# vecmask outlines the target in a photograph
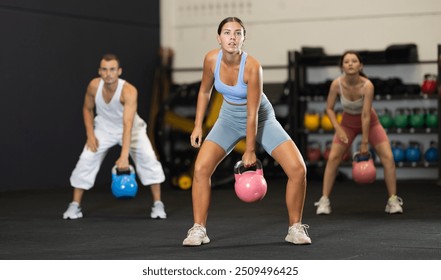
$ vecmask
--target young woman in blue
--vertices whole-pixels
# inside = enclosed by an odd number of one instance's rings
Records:
[[[263,147],[282,167],[288,178],[286,189],[286,201],[289,219],[289,227],[285,241],[296,244],[310,244],[311,240],[306,230],[309,227],[301,222],[306,191],[306,167],[300,152],[295,144],[277,120],[272,106],[263,92],[262,67],[256,59],[242,51],[246,32],[242,21],[235,17],[228,17],[219,24],[217,38],[220,48],[208,52],[205,57],[201,84],[198,96],[194,129],[190,137],[191,145],[196,148],[200,148],[195,164],[192,191],[193,212],[194,224],[188,231],[187,236],[183,242],[183,246],[198,246],[210,242],[206,229],[207,218],[211,195],[210,178],[219,164],[232,150],[239,140],[246,138],[246,148],[242,158],[245,167],[253,166],[256,162],[256,142],[260,143]],[[213,86],[223,95],[224,99],[218,119],[204,141],[202,141],[202,125],[206,110],[209,103]]]

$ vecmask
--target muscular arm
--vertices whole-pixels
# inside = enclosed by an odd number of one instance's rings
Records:
[[[338,94],[339,85],[338,84],[338,80],[336,79],[331,84],[327,99],[326,108],[326,113],[328,116],[334,128],[337,135],[337,137],[339,137],[342,142],[347,143],[348,139],[346,134],[345,132],[337,120],[337,119],[334,108],[337,100]]]
[[[87,148],[91,150],[92,152],[96,152],[99,144],[94,132],[94,119],[95,97],[99,81],[98,79],[93,79],[89,84],[86,91],[83,106],[83,118],[86,131],[87,140],[86,144]]]
[[[374,88],[371,82],[369,80],[366,85],[366,89],[364,95],[364,100],[362,114],[361,118],[362,120],[362,137],[361,142],[360,151],[362,154],[368,152],[368,144],[370,125],[370,119],[372,110],[372,106],[374,93]]]
[[[121,96],[121,101],[124,107],[123,118],[123,127],[122,146],[120,156],[116,163],[117,167],[120,169],[124,169],[128,168],[129,164],[129,153],[131,141],[131,134],[134,120],[137,109],[137,98],[138,94],[136,88],[130,84],[126,82],[123,88]]]
[[[202,78],[200,88],[198,94],[196,111],[195,122],[195,126],[191,135],[190,140],[193,147],[199,148],[202,142],[203,126],[202,128],[206,110],[210,100],[213,87],[214,79],[214,75],[213,70],[217,55],[214,51],[210,51],[205,57],[204,61]]]
[[[255,149],[257,129],[258,119],[258,113],[262,95],[263,93],[263,87],[262,68],[260,64],[256,60],[252,59],[247,59],[247,63],[248,69],[246,69],[248,73],[248,78],[247,85],[248,83],[247,102],[247,117],[246,140],[246,147],[245,152],[242,158],[245,166],[253,164],[256,162],[256,158]]]

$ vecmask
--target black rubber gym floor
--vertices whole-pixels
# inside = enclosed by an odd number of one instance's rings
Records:
[[[308,224],[312,245],[295,246],[284,241],[288,227],[284,196],[285,180],[281,178],[266,178],[269,186],[267,195],[261,202],[251,204],[243,203],[235,195],[232,184],[213,188],[212,201],[207,228],[211,243],[198,247],[183,247],[181,243],[192,223],[191,192],[172,188],[168,186],[163,186],[163,198],[168,215],[167,220],[153,220],[148,218],[150,212],[151,198],[149,190],[140,188],[136,198],[129,200],[118,200],[111,195],[110,189],[104,186],[96,187],[85,194],[83,205],[84,218],[79,220],[62,220],[62,214],[71,198],[71,187],[34,191],[2,192],[0,198],[1,212],[0,259],[5,260],[190,260],[397,260],[441,260],[441,188],[432,180],[399,182],[399,194],[404,200],[404,215],[390,215],[385,213],[386,191],[382,181],[369,185],[358,185],[348,180],[336,183],[331,199],[333,214],[326,216],[316,216],[313,204],[321,195],[321,181],[309,181],[302,223]]]

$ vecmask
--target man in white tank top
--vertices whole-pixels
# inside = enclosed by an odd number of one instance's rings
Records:
[[[89,83],[85,96],[83,108],[83,115],[87,138],[86,144],[75,168],[72,173],[70,180],[73,191],[73,200],[63,215],[63,219],[77,219],[83,217],[80,206],[84,191],[92,188],[101,164],[110,148],[116,145],[121,145],[120,157],[114,162],[119,170],[129,169],[129,155],[132,157],[138,177],[141,183],[146,186],[150,185],[153,199],[153,205],[150,216],[154,218],[166,219],[166,215],[161,198],[161,183],[165,181],[165,176],[161,165],[158,160],[146,133],[146,124],[137,113],[137,89],[129,83],[119,78],[122,72],[118,58],[112,54],[107,54],[100,60],[99,77],[95,78]]]

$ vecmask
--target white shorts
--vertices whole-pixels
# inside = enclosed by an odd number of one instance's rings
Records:
[[[111,134],[95,128],[95,134],[99,142],[99,146],[97,152],[92,152],[85,146],[75,168],[72,173],[70,180],[71,186],[87,190],[92,188],[95,182],[96,177],[102,163],[109,149],[117,144],[122,146],[122,134]],[[165,182],[165,176],[161,164],[158,160],[146,133],[145,127],[132,132],[130,151],[130,155],[135,165],[135,169],[140,182],[145,186]]]

